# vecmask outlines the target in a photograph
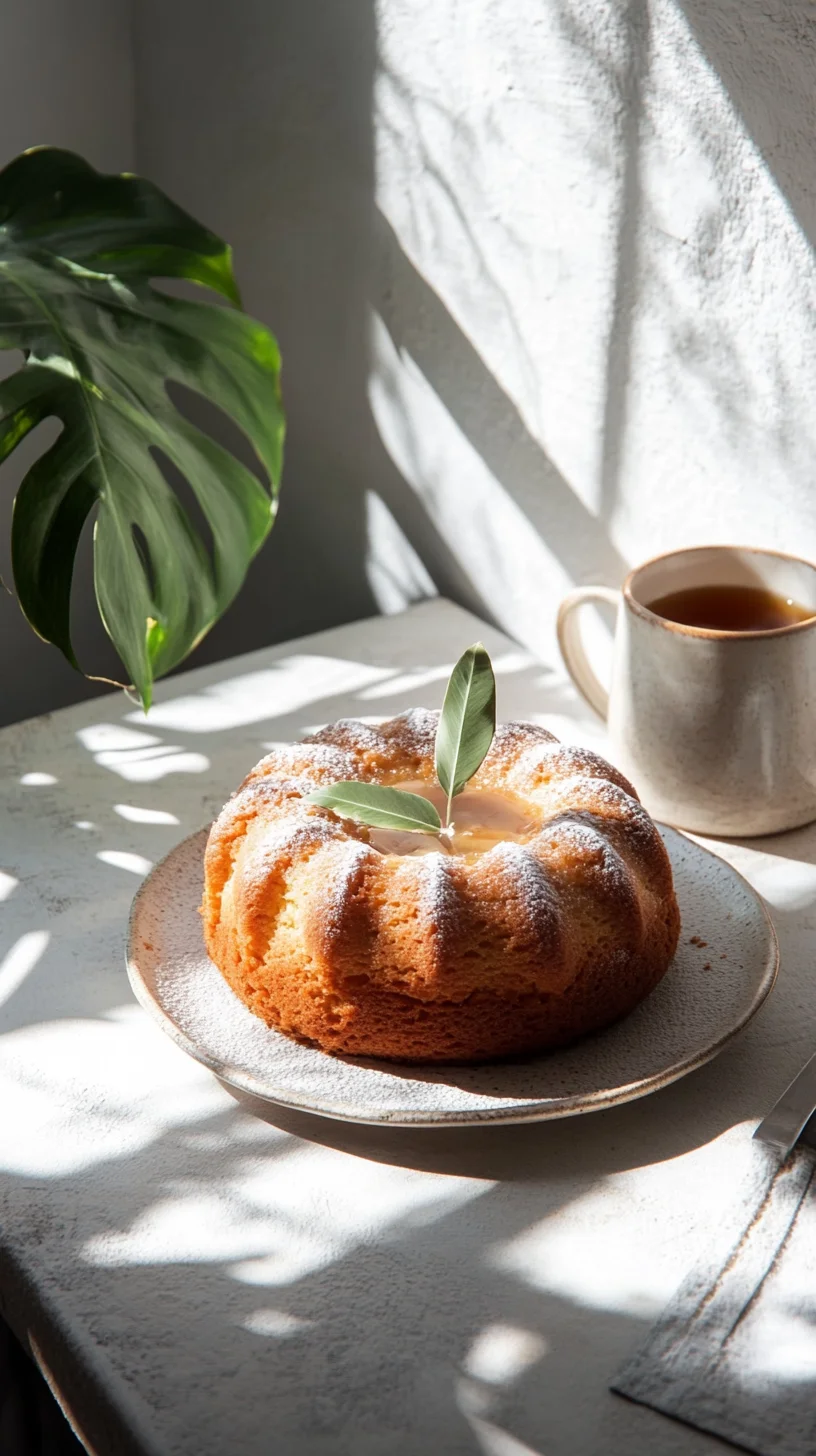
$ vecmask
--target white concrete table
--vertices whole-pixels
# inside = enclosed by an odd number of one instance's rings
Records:
[[[0,933],[0,1308],[20,1338],[30,1342],[97,1455],[182,1456],[456,1456],[701,1456],[723,1445],[608,1393],[608,1383],[710,1238],[749,1165],[751,1132],[816,1042],[814,831],[720,849],[758,886],[775,911],[784,962],[777,989],[747,1032],[710,1065],[652,1097],[602,1113],[540,1126],[432,1131],[375,1130],[281,1112],[274,1124],[257,1119],[163,1036],[132,1000],[122,962],[128,907],[141,875],[177,841],[207,821],[267,745],[339,716],[385,716],[416,704],[438,702],[449,667],[466,644],[483,634],[498,670],[501,717],[532,717],[564,735],[603,747],[600,731],[578,708],[560,673],[534,664],[507,640],[448,603],[431,601],[397,618],[372,620],[187,674],[163,685],[146,724],[121,695],[100,699],[4,731]]]

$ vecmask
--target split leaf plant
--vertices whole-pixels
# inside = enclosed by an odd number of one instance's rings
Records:
[[[76,551],[87,516],[94,514],[94,587],[101,620],[145,709],[150,705],[153,679],[171,670],[192,650],[234,598],[273,522],[281,469],[284,421],[279,388],[280,352],[270,331],[241,312],[229,247],[144,178],[100,174],[79,156],[53,147],[25,152],[0,172],[0,349],[24,351],[22,367],[0,382],[0,462],[45,419],[55,416],[63,426],[56,440],[27,471],[15,499],[11,541],[14,584],[23,613],[37,633],[78,666],[70,631],[70,596]],[[262,479],[180,412],[167,392],[170,381],[203,395],[233,420],[253,447]],[[166,478],[159,461],[169,461],[188,481],[211,538],[210,548]],[[187,280],[220,295],[228,307],[170,296],[154,285],[161,278]]]

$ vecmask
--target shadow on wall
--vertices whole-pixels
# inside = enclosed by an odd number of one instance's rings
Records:
[[[204,663],[336,621],[368,615],[377,610],[362,569],[365,547],[363,499],[356,442],[365,398],[366,323],[365,278],[371,181],[370,93],[375,54],[373,21],[368,5],[340,4],[324,7],[317,25],[309,8],[285,1],[273,6],[242,0],[224,9],[212,9],[202,27],[200,6],[185,0],[171,7],[147,0],[134,11],[136,166],[233,243],[246,308],[270,322],[282,345],[290,429],[286,481],[279,523],[238,601],[193,660]],[[25,676],[0,704],[0,722],[51,708],[96,691],[62,665],[57,653],[32,641]],[[80,596],[90,592],[89,562],[84,558]],[[89,644],[87,631],[80,631],[79,656]],[[14,604],[0,602],[0,611],[13,615]]]
[[[139,87],[137,142],[140,167],[232,241],[246,308],[272,324],[282,345],[288,429],[284,490],[276,529],[235,605],[194,656],[195,665],[377,612],[378,606],[367,576],[367,491],[381,497],[437,587],[478,610],[482,602],[418,503],[404,488],[372,425],[368,404],[369,309],[374,181],[371,100],[376,63],[375,23],[371,6],[345,2],[322,9],[318,25],[308,8],[288,0],[271,7],[240,0],[227,12],[212,15],[202,36],[193,3],[167,7],[148,0],[139,11],[136,30]],[[182,100],[174,80],[182,67],[188,78]],[[189,66],[190,36],[195,36],[196,66]]]
[[[594,572],[619,578],[624,566],[595,521],[529,433],[516,408],[434,292],[410,263],[386,223],[375,224],[371,94],[377,65],[375,22],[371,6],[340,4],[322,12],[320,26],[293,0],[269,8],[241,0],[201,32],[192,2],[167,8],[146,0],[136,19],[137,166],[233,242],[246,307],[273,326],[281,341],[289,428],[285,483],[278,523],[240,598],[191,660],[196,665],[377,611],[367,572],[367,496],[377,494],[424,565],[433,587],[490,619],[497,616],[416,491],[408,486],[382,442],[369,406],[370,311],[380,307],[397,346],[414,350],[460,427],[538,535],[546,537],[571,571],[588,559]],[[31,641],[26,674],[0,706],[0,722],[32,714],[100,690],[72,674],[54,651]],[[445,378],[437,377],[423,351],[420,318],[434,324]],[[79,656],[87,661],[101,645],[84,606],[77,621]],[[89,597],[90,555],[85,543],[76,594]],[[176,82],[183,69],[186,78],[183,97]]]
[[[370,586],[367,498],[379,497],[437,590],[489,619],[503,621],[495,577],[461,553],[451,524],[434,515],[436,484],[419,463],[420,486],[405,479],[404,462],[385,447],[370,405],[371,315],[381,319],[396,354],[408,353],[449,415],[518,515],[519,538],[545,541],[569,572],[620,580],[626,566],[605,531],[543,451],[513,403],[439,296],[419,273],[375,204],[372,93],[379,66],[374,7],[343,3],[322,12],[320,26],[292,0],[270,9],[240,2],[197,38],[197,64],[181,103],[173,81],[191,45],[192,4],[164,7],[147,0],[137,26],[140,166],[233,241],[247,307],[274,326],[282,346],[289,429],[284,490],[278,524],[239,601],[196,653],[196,664],[375,612],[378,605]],[[398,399],[395,405],[411,459],[435,442]],[[501,524],[486,511],[480,532],[489,566]],[[473,509],[468,478],[461,480],[461,509]],[[409,580],[403,589],[406,602],[417,594]]]
[[[135,9],[136,166],[232,241],[246,306],[275,329],[282,345],[289,430],[285,483],[278,524],[236,603],[191,659],[196,665],[376,612],[379,602],[372,585],[368,506],[376,495],[425,570],[393,582],[392,603],[435,589],[518,632],[520,615],[502,611],[502,593],[513,593],[516,562],[528,555],[526,593],[549,561],[568,578],[619,581],[627,568],[608,531],[618,499],[627,424],[635,310],[644,279],[641,251],[644,229],[655,230],[644,206],[643,172],[654,26],[670,13],[633,0],[610,22],[606,8],[561,0],[553,21],[582,65],[583,86],[607,98],[597,113],[616,116],[602,161],[614,183],[609,294],[598,423],[598,515],[584,502],[565,472],[546,456],[505,381],[499,382],[442,297],[409,259],[390,223],[376,210],[372,98],[379,67],[375,6],[344,0],[315,13],[295,0],[237,0],[202,26],[194,0],[145,0]],[[813,18],[808,3],[679,0],[677,5],[728,91],[808,237],[816,235],[816,190],[803,160],[813,152]],[[438,484],[456,464],[440,452],[438,480],[427,467],[435,440],[397,394],[391,403],[404,437],[401,454],[385,446],[370,401],[371,310],[395,359],[410,360],[492,487],[475,516],[483,552],[462,552],[452,520],[437,511]],[[719,336],[709,358],[697,322],[672,292],[678,280],[652,246],[649,285],[659,296],[667,348],[718,402],[724,429],[742,430],[751,396],[731,339]],[[53,650],[37,644],[16,617],[14,603],[0,600],[4,658],[12,657],[0,722],[38,712],[99,690],[72,674]],[[489,273],[479,237],[438,157],[425,148],[422,179],[444,196],[462,243],[514,345],[515,367],[537,388],[513,301]],[[467,119],[451,112],[439,122],[457,142],[463,174],[480,192],[478,129],[469,139]],[[77,618],[80,653],[99,649],[88,606],[90,564],[87,542],[80,562]],[[479,206],[499,206],[511,253],[521,260],[535,240],[517,237],[502,200],[485,195]],[[503,141],[494,99],[485,101],[485,135]],[[679,266],[697,277],[702,254],[689,248]],[[467,477],[458,496],[468,510],[478,494]],[[779,377],[780,431],[791,428]],[[452,99],[430,95],[422,100],[444,114]],[[420,481],[407,479],[406,460],[415,462]],[[673,260],[683,241],[664,245]],[[395,94],[405,81],[388,73]],[[401,97],[408,116],[416,98]],[[681,370],[670,388],[685,388]]]
[[[380,279],[373,300],[397,350],[408,352],[474,450],[529,521],[532,530],[544,539],[569,573],[576,578],[587,573],[597,579],[619,581],[628,569],[600,520],[591,513],[530,432],[519,411],[451,315],[440,298],[407,257],[387,219],[378,212],[376,230]],[[391,509],[400,510],[397,499]]]
[[[816,89],[814,85],[814,53],[816,49],[816,12],[809,0],[719,0],[716,6],[702,0],[676,0],[697,41],[728,94],[805,237],[816,247]]]
[[[734,437],[765,434],[780,465],[798,460],[808,497],[812,490],[812,459],[816,445],[810,408],[802,398],[802,379],[807,378],[808,346],[791,308],[791,294],[816,250],[816,11],[809,0],[723,0],[714,7],[701,0],[674,0],[679,11],[758,154],[751,162],[743,161],[742,187],[749,196],[759,191],[765,174],[786,205],[791,227],[783,216],[778,232],[788,231],[787,248],[776,263],[776,276],[764,286],[775,291],[779,314],[764,335],[773,406],[757,424],[756,385],[740,362],[736,347],[706,379],[714,396],[723,389],[723,426]],[[747,265],[761,274],[768,266],[768,247],[761,242]],[[728,164],[718,153],[716,137],[706,137],[711,166],[724,171]],[[681,357],[684,350],[698,354],[687,327],[685,339],[679,329],[673,341]],[[721,237],[702,239],[713,256]],[[702,271],[707,268],[705,250],[692,259]],[[805,297],[807,316],[812,314],[810,299]],[[801,517],[801,501],[792,503]],[[786,281],[781,265],[789,264]]]

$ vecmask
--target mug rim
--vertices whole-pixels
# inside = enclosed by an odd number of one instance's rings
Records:
[[[681,547],[654,555],[630,570],[622,586],[622,595],[629,609],[642,618],[665,629],[684,636],[713,640],[747,640],[776,638],[811,629],[816,625],[816,610],[805,620],[774,628],[745,630],[704,628],[675,622],[653,611],[637,599],[633,591],[634,579],[646,568],[675,557],[704,552],[735,552],[775,558],[805,566],[816,572],[816,564],[804,557],[768,548],[737,545],[733,543],[710,543],[704,545]]]

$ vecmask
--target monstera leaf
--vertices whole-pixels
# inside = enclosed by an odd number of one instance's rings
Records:
[[[0,462],[42,421],[55,415],[63,426],[55,442],[27,472],[15,500],[12,529],[14,587],[31,626],[77,666],[69,628],[71,580],[78,541],[89,512],[94,512],[94,584],[101,619],[145,708],[150,704],[153,679],[182,661],[233,599],[273,521],[281,464],[284,425],[279,390],[279,350],[270,332],[241,313],[228,247],[143,178],[99,174],[77,155],[45,147],[23,154],[0,172],[0,349],[23,349],[24,365],[0,383]],[[241,428],[259,460],[266,484],[177,410],[165,387],[172,380],[211,400]],[[171,462],[188,481],[208,528],[209,546],[161,472],[160,459]],[[168,296],[150,281],[162,278],[187,279],[220,293],[234,308]]]

